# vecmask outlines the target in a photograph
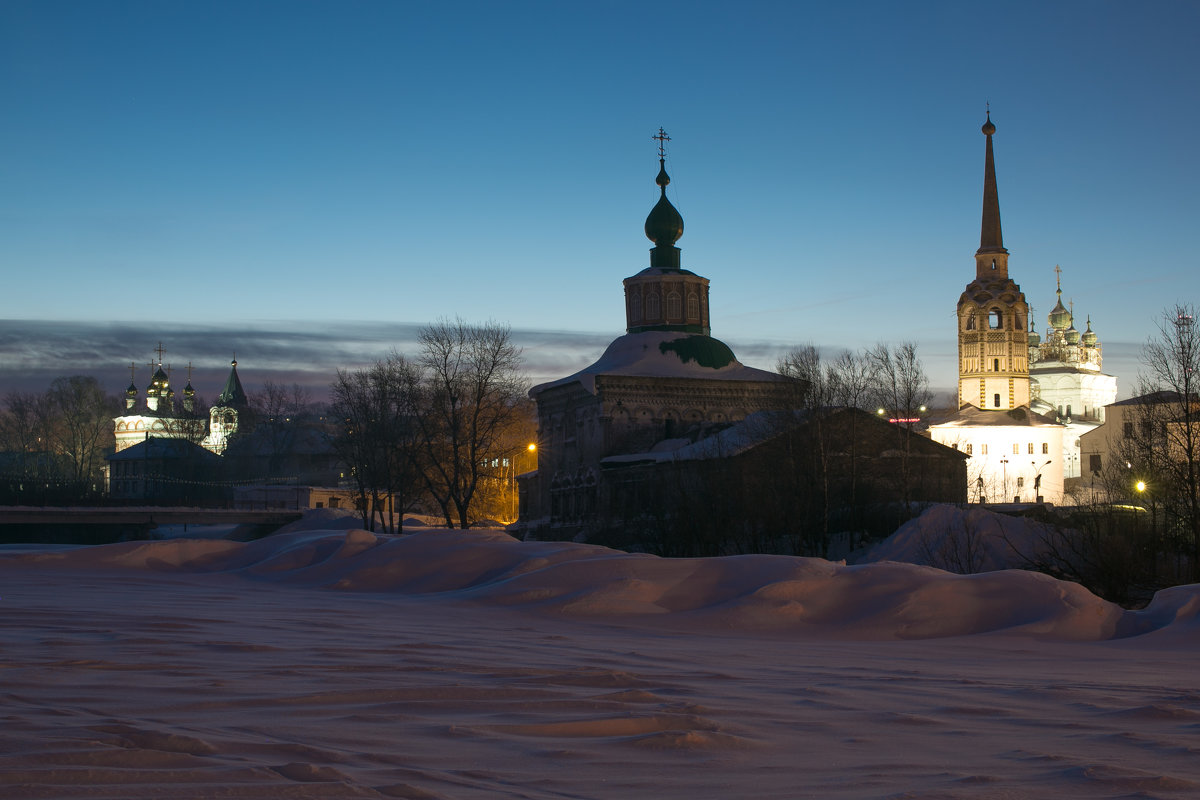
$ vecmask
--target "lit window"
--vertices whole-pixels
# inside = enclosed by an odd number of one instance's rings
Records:
[[[1035,453],[1034,444],[1035,443],[1028,443],[1028,454],[1032,454],[1031,455]]]
[[[988,445],[985,443],[981,445],[981,454],[986,455],[988,454]]]
[[[1013,454],[1019,454],[1020,452],[1019,444],[1014,442],[1013,447]]]
[[[1042,454],[1049,454],[1048,443],[1043,442],[1042,445]]]

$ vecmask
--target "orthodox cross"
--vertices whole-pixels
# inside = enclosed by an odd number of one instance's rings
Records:
[[[131,383],[136,383],[136,367],[135,363],[131,361],[130,367],[131,371]]]
[[[1061,268],[1057,263],[1054,269],[1056,273],[1056,281],[1058,290],[1061,290]]]
[[[159,365],[161,365],[165,351],[160,340],[157,347],[155,350],[157,352]]]
[[[660,159],[665,157],[665,151],[664,146],[666,141],[670,141],[670,137],[665,132],[661,126],[658,133],[658,134],[651,138],[659,141],[658,152]]]
[[[192,373],[192,362],[189,360],[187,368],[187,379],[189,384],[191,383]]]

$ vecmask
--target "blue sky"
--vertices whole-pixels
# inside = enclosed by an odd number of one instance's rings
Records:
[[[1198,3],[739,3],[70,2],[6,0],[0,7],[0,258],[7,287],[0,299],[0,389],[28,377],[90,371],[118,390],[161,338],[175,367],[190,361],[218,376],[235,350],[248,386],[260,375],[304,374],[306,382],[326,384],[337,367],[357,367],[410,342],[413,327],[443,317],[508,322],[525,345],[534,379],[558,377],[589,362],[624,327],[621,280],[649,264],[642,223],[657,195],[654,131],[667,129],[671,198],[684,216],[683,265],[712,280],[712,329],[748,363],[769,368],[782,348],[811,342],[830,349],[916,340],[936,387],[954,386],[954,303],[974,272],[982,191],[984,102],[991,101],[1001,208],[1011,271],[1034,307],[1039,331],[1053,302],[1055,263],[1081,322],[1089,313],[1124,395],[1137,371],[1137,352],[1164,306],[1200,300],[1196,254],[1198,154]]]

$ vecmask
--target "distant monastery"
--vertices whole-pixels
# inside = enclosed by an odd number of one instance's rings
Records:
[[[135,367],[131,364],[131,383],[125,393],[125,414],[114,418],[116,449],[117,453],[151,439],[183,439],[196,443],[215,454],[223,454],[230,440],[238,431],[249,409],[249,404],[237,372],[237,360],[232,361],[229,375],[219,396],[209,411],[207,420],[195,413],[195,391],[189,379],[183,390],[182,409],[176,409],[175,391],[170,387],[170,378],[162,363],[162,345],[157,350],[159,359],[150,365],[155,368],[145,394],[144,407],[138,408],[138,390],[135,380]]]

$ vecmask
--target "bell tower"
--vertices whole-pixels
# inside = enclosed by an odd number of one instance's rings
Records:
[[[957,308],[959,369],[958,398],[960,406],[972,405],[984,410],[1009,410],[1030,405],[1030,384],[1028,362],[1028,306],[1019,286],[1008,276],[1008,253],[1003,244],[992,139],[996,129],[990,118],[990,110],[981,129],[986,138],[985,171],[980,246],[976,253],[976,277],[960,297]]]

